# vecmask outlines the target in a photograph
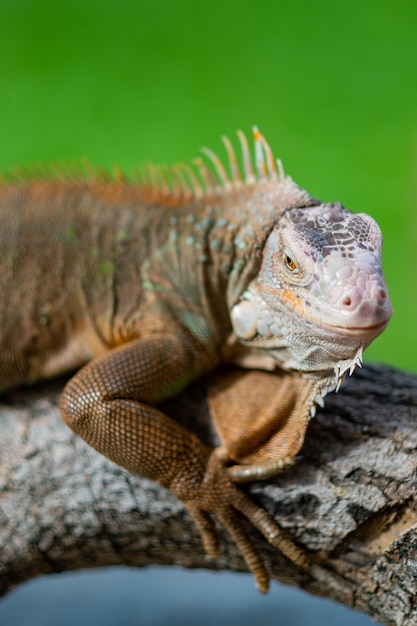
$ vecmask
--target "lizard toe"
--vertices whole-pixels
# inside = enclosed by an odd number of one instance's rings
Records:
[[[233,540],[240,552],[249,570],[254,577],[256,586],[261,592],[266,594],[269,590],[270,576],[266,569],[265,564],[255,548],[251,540],[243,527],[241,519],[237,512],[231,508],[219,515],[219,519]]]
[[[239,491],[239,497],[235,503],[235,507],[250,521],[267,540],[270,544],[277,548],[285,557],[293,563],[301,567],[307,567],[309,560],[305,552],[298,546],[294,542],[276,523],[271,517],[268,512],[258,506],[248,497],[243,493]]]
[[[204,549],[207,554],[210,558],[217,558],[219,555],[219,542],[218,533],[214,522],[209,514],[199,508],[188,505],[187,507],[200,533]]]

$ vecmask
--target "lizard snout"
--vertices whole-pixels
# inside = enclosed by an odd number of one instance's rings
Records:
[[[392,308],[385,285],[378,284],[374,284],[371,289],[361,289],[358,287],[354,287],[343,293],[339,303],[340,308],[343,313],[347,315],[347,326],[351,329],[366,329],[380,326],[387,323],[392,315]]]

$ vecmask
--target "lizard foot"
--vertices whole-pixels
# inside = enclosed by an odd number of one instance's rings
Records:
[[[283,532],[266,511],[258,506],[234,484],[233,478],[229,475],[224,450],[217,448],[211,455],[208,460],[204,477],[199,487],[193,490],[191,498],[189,490],[185,497],[176,491],[186,505],[194,520],[201,534],[205,551],[214,559],[218,554],[218,537],[212,515],[218,519],[232,538],[239,550],[248,568],[255,578],[256,585],[261,592],[268,593],[270,577],[263,561],[254,546],[242,522],[241,516],[246,517],[262,534],[268,541],[272,545],[282,552],[290,561],[299,566],[304,567],[309,563],[305,553]]]

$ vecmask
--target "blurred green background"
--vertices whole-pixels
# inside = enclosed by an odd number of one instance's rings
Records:
[[[327,201],[339,200],[352,210],[368,212],[378,220],[385,236],[384,263],[395,314],[389,329],[369,350],[366,357],[417,372],[417,300],[414,293],[417,282],[417,3],[413,0],[352,0],[345,2],[318,0],[210,1],[106,0],[0,0],[0,171],[24,164],[59,162],[86,156],[97,165],[131,167],[150,160],[162,163],[192,160],[202,144],[221,152],[220,136],[258,124],[290,175],[315,196]],[[38,611],[34,609],[28,623],[33,624]],[[312,624],[313,612],[303,623]]]
[[[220,136],[258,124],[291,176],[315,196],[328,201],[339,200],[354,211],[366,211],[378,220],[385,236],[384,263],[396,315],[387,331],[368,351],[367,358],[417,371],[417,300],[414,295],[417,263],[417,5],[416,1],[353,0],[343,3],[326,0],[265,0],[261,2],[215,0],[211,2],[143,0],[0,0],[0,171],[22,164],[57,162],[87,156],[96,164],[108,166],[118,164],[127,168],[150,160],[167,163],[193,159],[202,143],[221,152]]]

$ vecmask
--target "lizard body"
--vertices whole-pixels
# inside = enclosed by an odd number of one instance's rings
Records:
[[[64,420],[93,447],[126,469],[158,481],[183,500],[200,529],[206,550],[211,555],[217,554],[217,540],[211,514],[217,517],[233,537],[262,591],[268,588],[268,573],[245,533],[240,520],[241,513],[292,561],[302,565],[306,560],[301,550],[235,484],[272,475],[291,464],[302,443],[308,420],[318,402],[360,362],[363,349],[384,329],[392,313],[381,269],[381,234],[371,217],[352,214],[341,206],[317,202],[275,166],[268,144],[255,129],[255,172],[245,137],[241,135],[244,181],[230,142],[224,140],[229,157],[230,175],[212,151],[204,150],[214,166],[211,171],[199,160],[194,170],[182,166],[166,171],[152,166],[140,183],[102,177],[5,181],[0,187],[0,281],[4,304],[0,312],[0,390],[4,391],[79,368],[62,393],[61,409]],[[230,385],[225,381],[211,403],[222,446],[211,449],[160,411],[157,405],[227,359],[248,367],[281,368],[271,383],[271,404],[258,399],[251,406],[242,390],[245,407],[228,416]]]

